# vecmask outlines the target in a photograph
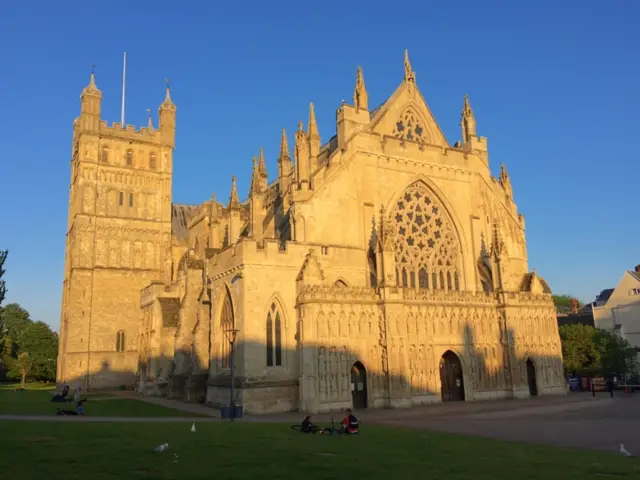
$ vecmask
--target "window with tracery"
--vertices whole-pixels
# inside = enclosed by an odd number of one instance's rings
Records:
[[[406,109],[396,123],[393,132],[393,134],[396,138],[422,143],[426,142],[424,127],[418,116],[414,113],[412,109]]]
[[[222,368],[230,368],[230,363],[231,347],[229,339],[230,333],[235,327],[232,303],[230,293],[227,289],[225,296],[221,313],[221,317],[220,324],[221,328],[220,345],[220,364]]]
[[[266,330],[266,355],[267,353],[266,363],[268,367],[277,366],[282,366],[282,335],[281,314],[275,302],[273,302],[267,315]]]
[[[396,227],[395,254],[397,283],[400,287],[454,291],[460,290],[459,246],[457,237],[447,213],[431,190],[423,182],[416,182],[407,188],[402,197],[398,199],[392,219]]]

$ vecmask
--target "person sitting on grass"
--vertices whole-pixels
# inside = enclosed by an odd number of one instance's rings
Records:
[[[357,418],[352,413],[351,409],[347,409],[345,418],[341,422],[342,429],[344,433],[351,434],[357,434],[359,430],[359,423]]]
[[[55,403],[61,402],[65,402],[69,401],[66,397],[68,396],[69,392],[69,386],[65,384],[62,389],[62,393],[59,394],[57,393],[52,397],[51,402],[57,402]]]
[[[86,397],[85,399],[79,400],[78,401],[76,405],[76,411],[78,415],[83,416],[84,416],[84,408],[83,404],[87,401]]]
[[[318,427],[312,423],[311,418],[310,416],[306,416],[302,422],[302,432],[305,433],[315,433],[318,429]]]

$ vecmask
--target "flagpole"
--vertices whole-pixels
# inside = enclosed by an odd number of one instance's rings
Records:
[[[126,52],[124,52],[123,65],[122,89],[122,94],[121,117],[121,125],[123,129],[125,126],[125,102],[126,80]]]

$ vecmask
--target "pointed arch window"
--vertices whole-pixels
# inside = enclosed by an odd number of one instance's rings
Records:
[[[230,368],[230,360],[231,348],[227,332],[234,329],[235,325],[232,303],[230,293],[227,289],[222,308],[220,324],[221,329],[220,336],[220,364],[222,368]]]
[[[125,351],[125,332],[121,330],[117,332],[116,337],[116,352],[121,353]]]
[[[156,155],[155,153],[150,153],[149,158],[149,168],[151,169],[155,169],[157,168],[157,164]]]
[[[126,165],[128,166],[132,166],[133,164],[133,152],[130,148],[126,153]]]
[[[267,367],[282,366],[282,315],[275,301],[271,306],[267,315],[266,324],[266,363]]]

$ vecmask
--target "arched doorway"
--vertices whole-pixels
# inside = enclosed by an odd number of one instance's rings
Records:
[[[527,377],[529,389],[530,396],[537,396],[538,394],[537,382],[535,364],[531,358],[527,358]]]
[[[353,408],[358,409],[367,408],[367,383],[366,370],[363,364],[359,362],[355,362],[351,369],[351,385]]]
[[[455,401],[464,401],[465,397],[463,375],[462,366],[460,360],[456,354],[449,350],[441,356],[440,365],[441,393],[442,402]]]

